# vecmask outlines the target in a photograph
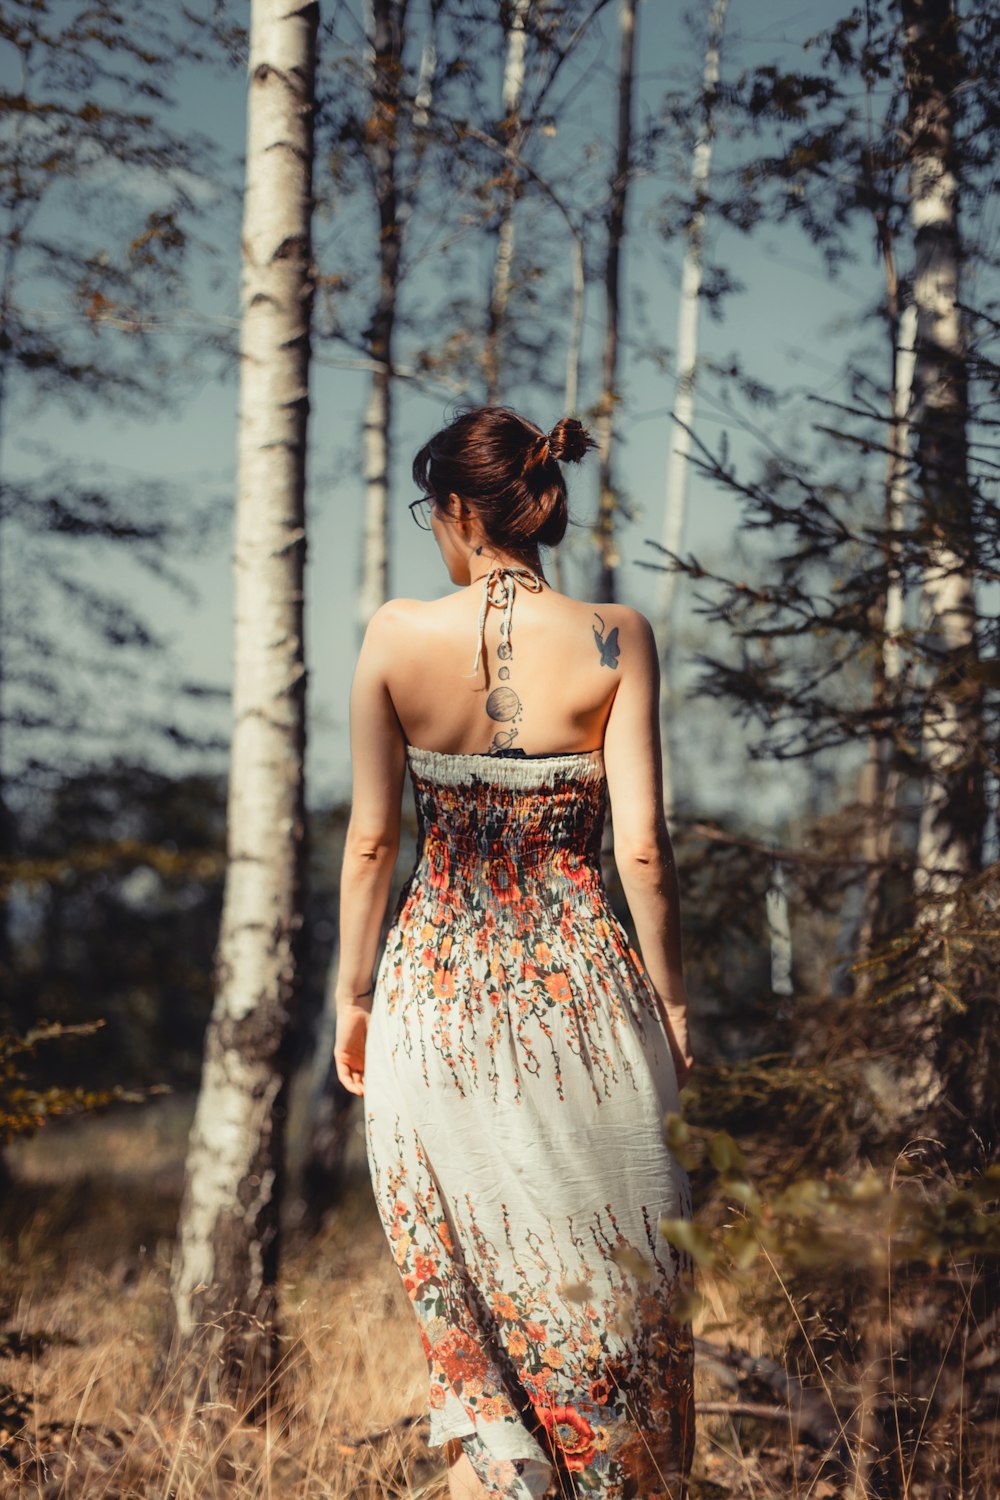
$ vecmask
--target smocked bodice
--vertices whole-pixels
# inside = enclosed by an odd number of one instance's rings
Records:
[[[410,746],[407,751],[418,819],[418,858],[412,881],[443,902],[452,900],[496,913],[518,901],[550,905],[600,883],[600,847],[607,796],[602,751],[519,759],[429,751]]]

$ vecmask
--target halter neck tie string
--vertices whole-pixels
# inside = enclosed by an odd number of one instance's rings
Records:
[[[477,676],[485,644],[485,622],[489,607],[501,608],[503,612],[500,628],[501,649],[506,645],[509,649],[512,610],[516,585],[515,580],[521,581],[531,592],[541,592],[542,579],[529,569],[499,565],[483,576],[484,587],[477,628],[477,648],[472,670],[468,676]],[[500,657],[505,660],[509,655],[509,650],[500,649]]]

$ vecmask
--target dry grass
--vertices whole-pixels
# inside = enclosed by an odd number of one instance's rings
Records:
[[[0,1363],[0,1381],[35,1392],[34,1414],[20,1441],[9,1443],[0,1485],[22,1494],[73,1500],[134,1496],[196,1500],[247,1496],[305,1500],[444,1495],[443,1461],[425,1449],[421,1424],[398,1425],[424,1411],[425,1364],[408,1304],[363,1183],[353,1189],[344,1211],[328,1233],[288,1259],[282,1287],[285,1404],[281,1422],[254,1427],[206,1421],[204,1411],[177,1418],[167,1392],[149,1389],[149,1372],[166,1311],[172,1227],[179,1194],[187,1115],[175,1100],[133,1116],[81,1122],[20,1145],[10,1161],[23,1187],[7,1211],[3,1244],[4,1326],[18,1338],[23,1354]]]
[[[167,1308],[169,1263],[189,1115],[185,1102],[167,1099],[138,1112],[63,1125],[17,1147],[10,1160],[21,1187],[0,1222],[1,1326],[14,1336],[10,1354],[0,1362],[0,1382],[35,1393],[34,1409],[24,1432],[9,1438],[0,1467],[0,1492],[56,1500],[382,1500],[442,1500],[447,1491],[441,1455],[425,1448],[425,1363],[413,1319],[371,1202],[358,1141],[353,1186],[329,1231],[288,1255],[282,1285],[284,1367],[282,1415],[253,1428],[201,1408],[179,1417],[169,1391],[150,1389],[149,1373]],[[702,1408],[692,1500],[777,1500],[867,1500],[871,1493],[859,1469],[853,1479],[825,1463],[814,1442],[798,1440],[786,1420],[751,1414],[753,1408],[779,1407],[775,1394],[706,1359],[699,1368],[698,1393]],[[780,1359],[794,1325],[793,1307],[783,1321],[772,1294],[748,1298],[727,1281],[705,1273],[696,1332],[722,1344],[737,1342],[748,1354]],[[886,1330],[868,1328],[867,1359]],[[801,1371],[821,1388],[825,1370]],[[743,1413],[715,1409],[723,1402],[741,1402]],[[834,1393],[843,1411],[844,1385]]]

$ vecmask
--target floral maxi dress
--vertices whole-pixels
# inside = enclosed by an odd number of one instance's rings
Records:
[[[517,759],[409,748],[407,752],[418,816],[419,859],[399,899],[377,975],[366,1053],[366,1140],[374,1190],[390,1246],[416,1314],[429,1366],[431,1446],[459,1437],[490,1500],[522,1500],[544,1494],[679,1500],[693,1445],[692,1342],[685,1305],[688,1264],[660,1233],[659,1219],[690,1214],[687,1179],[664,1143],[664,1116],[678,1108],[676,1074],[654,991],[607,899],[599,859],[606,795],[602,751]]]

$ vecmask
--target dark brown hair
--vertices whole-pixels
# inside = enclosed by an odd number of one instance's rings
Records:
[[[462,498],[479,519],[490,543],[518,553],[536,545],[554,546],[562,540],[568,524],[567,492],[560,462],[578,462],[595,443],[577,419],[563,417],[548,434],[508,407],[488,406],[465,411],[422,446],[413,463],[414,482],[441,507],[453,493]]]

